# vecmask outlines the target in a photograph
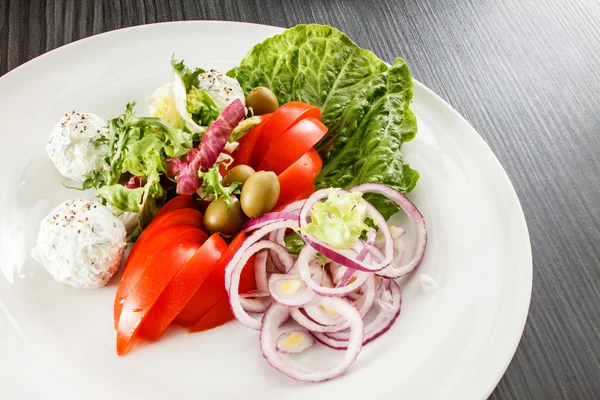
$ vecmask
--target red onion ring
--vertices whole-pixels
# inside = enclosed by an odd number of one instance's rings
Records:
[[[263,215],[259,217],[251,219],[242,226],[242,230],[247,233],[255,230],[265,226],[273,222],[283,220],[298,221],[298,215],[290,213],[284,212],[272,212]]]
[[[338,297],[343,296],[359,288],[369,277],[369,273],[358,271],[356,271],[357,277],[355,281],[346,286],[331,288],[324,287],[314,282],[311,276],[310,277],[309,263],[314,257],[317,251],[309,246],[305,246],[300,253],[296,262],[298,266],[299,274],[309,287],[319,295],[324,296],[336,296]]]
[[[225,270],[225,288],[228,289],[231,285],[231,275],[235,267],[238,263],[240,259],[251,245],[261,240],[264,236],[272,231],[283,228],[297,229],[298,227],[297,222],[286,220],[276,221],[258,229],[248,236],[237,251],[236,251],[231,259],[228,263]],[[291,266],[294,262],[293,256],[286,251],[281,253],[283,258],[279,257],[285,266],[290,265]]]
[[[341,375],[353,364],[361,350],[364,337],[364,321],[356,309],[348,302],[339,298],[323,298],[319,300],[327,307],[334,308],[350,322],[351,332],[346,352],[342,362],[334,367],[324,371],[310,371],[305,368],[297,366],[293,361],[283,357],[277,351],[277,343],[279,327],[289,318],[290,312],[288,308],[274,303],[264,314],[260,334],[260,345],[262,353],[269,364],[279,371],[291,378],[302,381],[317,382],[328,380]]]
[[[363,345],[370,343],[388,331],[400,314],[402,298],[400,288],[395,281],[390,280],[390,286],[389,291],[391,292],[392,300],[391,309],[386,313],[380,312],[372,322],[364,327],[365,335]],[[338,331],[340,332],[324,333],[312,332],[316,339],[327,346],[337,350],[343,350],[347,348],[350,337],[350,333],[345,331]]]
[[[390,187],[382,184],[372,183],[366,183],[354,187],[349,191],[353,192],[372,193],[380,194],[395,202],[407,214],[415,229],[416,235],[416,239],[415,250],[412,258],[407,264],[400,266],[391,264],[383,270],[379,271],[379,275],[392,278],[397,278],[410,272],[419,265],[424,255],[427,242],[427,235],[426,224],[423,216],[414,204],[405,196],[401,193]]]
[[[230,284],[228,291],[231,309],[235,317],[243,324],[249,328],[259,330],[262,322],[251,317],[244,308],[241,302],[241,297],[239,293],[239,286],[241,273],[246,263],[252,255],[264,249],[272,249],[277,251],[283,257],[290,256],[284,248],[276,243],[265,240],[253,244],[243,251],[242,251],[235,264],[231,267]],[[227,267],[230,268],[231,260]]]
[[[270,277],[268,288],[273,300],[279,304],[290,307],[297,307],[302,306],[310,302],[315,297],[315,293],[310,289],[300,277],[299,275],[281,274],[275,274]],[[298,287],[292,295],[288,296],[281,292],[282,281],[287,281],[282,284],[296,282],[298,283]]]

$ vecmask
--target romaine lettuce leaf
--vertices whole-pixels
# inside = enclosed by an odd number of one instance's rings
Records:
[[[404,60],[397,58],[394,65],[390,67],[370,51],[362,49],[343,33],[332,27],[312,24],[296,26],[253,47],[244,58],[239,66],[229,71],[228,75],[237,78],[246,94],[256,86],[265,86],[274,91],[281,105],[295,99],[319,106],[322,111],[322,121],[330,128],[327,134],[316,147],[324,161],[323,169],[316,182],[317,188],[330,187],[348,188],[360,182],[382,182],[406,193],[414,187],[420,175],[404,163],[400,150],[402,143],[411,140],[417,132],[416,118],[409,108],[412,97],[412,78]],[[379,196],[365,196],[387,218],[399,209],[395,204]]]

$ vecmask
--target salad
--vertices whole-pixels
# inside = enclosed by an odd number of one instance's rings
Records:
[[[363,346],[385,333],[400,315],[402,299],[398,278],[413,272],[424,256],[427,240],[425,219],[406,195],[416,186],[420,175],[403,160],[400,147],[417,134],[416,118],[410,109],[413,81],[405,61],[399,58],[390,66],[334,28],[320,25],[299,25],[254,46],[236,67],[227,72],[190,67],[182,60],[171,59],[172,79],[146,98],[149,116],[138,115],[135,101],[126,105],[124,113],[107,121],[89,112],[66,112],[53,129],[45,150],[71,188],[93,193],[94,199],[79,196],[56,207],[42,222],[33,255],[57,281],[78,288],[104,287],[122,264],[123,270],[113,304],[117,354],[126,355],[139,341],[157,341],[171,325],[184,326],[192,333],[214,328],[234,319],[259,333],[258,343],[267,363],[287,376],[302,381],[322,381],[342,375],[357,358]],[[338,365],[327,369],[309,370],[295,356],[319,343],[346,353]],[[389,225],[389,217],[402,210],[411,221],[414,246],[406,246],[407,227]],[[436,283],[422,275],[430,289]]]

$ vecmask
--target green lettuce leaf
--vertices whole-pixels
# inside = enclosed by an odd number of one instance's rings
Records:
[[[135,103],[130,103],[123,114],[109,121],[108,146],[109,154],[105,159],[105,167],[101,173],[90,175],[83,186],[95,188],[97,196],[117,214],[125,212],[139,212],[138,226],[131,236],[135,238],[150,222],[166,199],[166,193],[160,183],[161,175],[166,172],[164,160],[170,157],[182,157],[192,146],[191,138],[183,131],[175,128],[161,118],[136,116],[133,110]],[[144,185],[133,189],[128,188],[122,183],[133,176],[140,177]]]
[[[220,114],[220,110],[206,91],[199,90],[195,87],[192,87],[187,94],[186,99],[187,103],[186,105],[188,113],[197,124],[201,126],[208,126],[214,122]]]
[[[240,194],[241,192],[240,188],[241,184],[240,182],[234,182],[228,186],[224,186],[222,185],[219,173],[219,165],[216,165],[208,169],[208,171],[204,173],[199,171],[198,175],[202,179],[202,184],[201,188],[202,192],[201,198],[205,199],[208,198],[212,198],[212,201],[219,199],[222,199],[226,202],[228,210],[231,205],[235,194]]]
[[[361,203],[362,193],[358,192],[346,193],[339,196],[332,188],[328,197],[324,202],[316,203],[313,207],[310,219],[310,223],[303,228],[303,232],[311,234],[322,241],[337,249],[348,249],[354,247],[357,243],[363,232],[369,229],[369,226],[364,222],[367,217],[365,204]]]
[[[198,76],[206,71],[198,67],[192,71],[187,67],[186,67],[183,60],[178,62],[172,57],[171,63],[174,73],[178,74],[182,78],[187,94],[193,86],[198,86],[199,81]]]
[[[316,188],[331,187],[348,188],[358,183],[379,182],[389,185],[405,193],[411,191],[418,179],[418,173],[405,164],[400,150],[402,143],[411,140],[417,132],[416,118],[409,108],[412,97],[412,78],[404,60],[397,58],[391,68],[370,51],[362,49],[343,33],[332,27],[312,24],[296,26],[253,47],[237,67],[229,71],[228,75],[237,78],[246,94],[256,86],[265,86],[274,91],[281,105],[294,99],[319,106],[322,111],[322,121],[330,128],[327,134],[316,147],[324,161],[323,169],[316,182]],[[365,196],[387,218],[399,209],[395,204],[379,196]]]

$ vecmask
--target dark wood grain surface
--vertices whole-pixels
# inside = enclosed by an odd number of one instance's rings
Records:
[[[509,174],[521,199],[530,231],[534,262],[533,298],[524,335],[513,361],[491,398],[496,399],[600,399],[600,2],[596,0],[399,0],[355,1],[348,0],[172,1],[148,0],[96,1],[89,0],[45,1],[0,0],[0,75],[43,53],[70,42],[95,34],[127,26],[164,21],[202,19],[245,21],[287,27],[300,23],[324,23],[338,27],[363,47],[371,49],[389,63],[397,55],[407,60],[415,77],[443,97],[470,121],[491,147]]]

